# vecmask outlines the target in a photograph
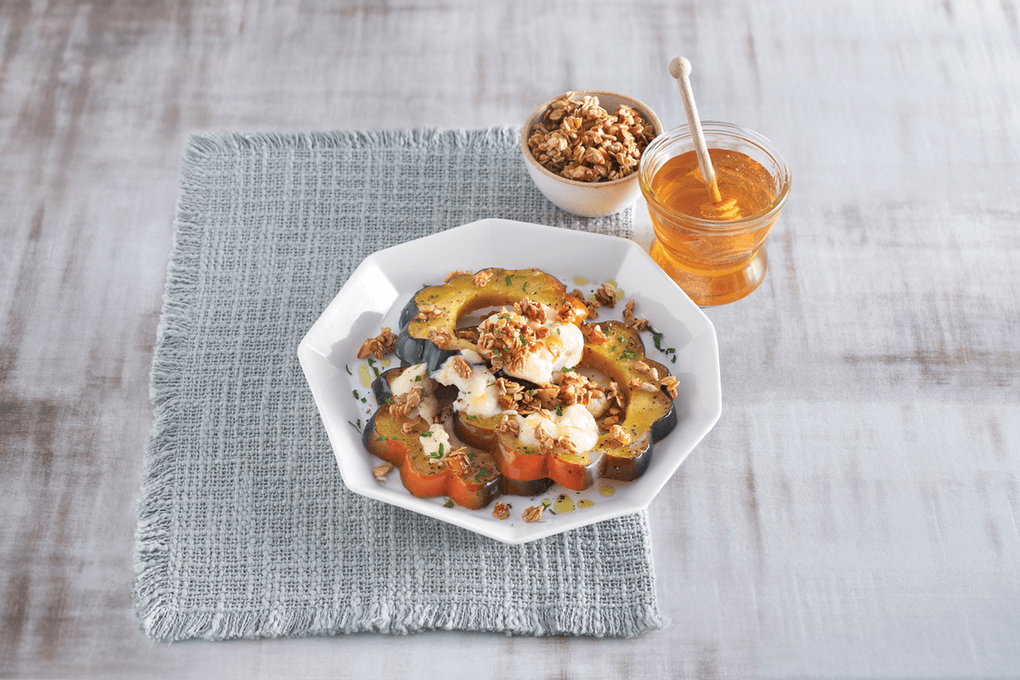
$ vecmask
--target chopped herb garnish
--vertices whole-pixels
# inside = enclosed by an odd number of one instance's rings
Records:
[[[345,369],[348,375],[353,375],[348,365],[346,363],[345,365]]]
[[[432,431],[424,431],[426,432],[422,432],[420,436],[425,437],[430,437],[434,434],[433,433]]]
[[[556,415],[559,416],[563,416],[563,411],[562,406],[558,405],[557,404],[555,411]]]
[[[447,499],[444,504],[444,507],[449,508],[450,508],[454,507],[454,503],[451,499]]]
[[[349,424],[353,427],[360,433],[362,432],[362,428],[361,421],[362,420],[358,419],[356,425],[354,422],[348,421]]]
[[[489,471],[487,467],[482,467],[479,471],[475,478],[475,482],[479,482],[489,475]]]
[[[423,376],[419,374],[420,375],[416,375],[415,380],[415,382],[419,382],[422,380]]]
[[[653,339],[654,345],[657,349],[670,355],[675,355],[671,357],[671,362],[675,364],[676,363],[675,348],[662,346],[662,342],[663,334],[653,331],[651,331]]]
[[[358,390],[354,389],[356,390],[352,390],[352,393],[354,397],[356,400],[361,398],[358,392]]]
[[[634,359],[637,355],[635,351],[631,350],[627,350],[622,352],[620,356],[621,359]]]
[[[567,373],[574,372],[575,369],[570,367],[564,367],[560,370],[564,373]]]
[[[508,287],[512,285],[512,279],[510,275],[505,276],[505,285]]]

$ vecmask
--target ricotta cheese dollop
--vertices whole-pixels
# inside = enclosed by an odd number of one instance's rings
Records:
[[[429,458],[438,459],[442,458],[451,451],[450,436],[442,424],[436,423],[432,423],[428,430],[422,433],[419,438],[423,453]]]
[[[449,358],[432,376],[435,381],[444,385],[452,385],[458,388],[459,394],[454,404],[454,409],[469,416],[489,417],[503,412],[498,402],[499,394],[494,374],[484,363],[470,363],[464,360],[465,353]],[[470,367],[470,376],[464,377],[457,369],[458,359]],[[476,353],[471,352],[476,358],[481,359]]]
[[[435,395],[435,384],[428,375],[426,363],[419,363],[408,367],[397,376],[389,385],[394,396],[408,393],[414,390],[419,390],[420,401],[416,408],[407,415],[411,418],[419,416],[431,423],[437,418],[439,407],[438,400]]]
[[[584,349],[584,337],[579,327],[573,324],[557,321],[555,312],[546,305],[536,303],[528,306],[524,314],[503,309],[483,319],[479,327],[484,338],[479,341],[493,357],[498,360],[503,371],[509,376],[541,385],[550,384],[563,368],[572,368],[580,362]]]
[[[545,437],[556,439],[563,437],[569,438],[578,454],[588,451],[596,446],[599,436],[599,430],[596,420],[585,406],[575,403],[562,409],[562,415],[549,412],[533,412],[526,417],[516,416],[520,427],[519,439],[523,445],[538,447],[540,442],[538,432],[540,429]]]
[[[552,383],[556,372],[576,366],[582,358],[584,346],[584,337],[579,328],[572,324],[554,322],[548,325],[551,331],[549,335],[540,339],[538,348],[528,353],[525,358],[523,367],[518,371],[506,371],[509,375],[541,385]]]

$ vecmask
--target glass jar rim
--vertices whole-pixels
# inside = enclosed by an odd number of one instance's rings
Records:
[[[775,218],[786,202],[792,182],[791,170],[771,140],[758,133],[733,124],[719,121],[702,121],[702,129],[707,134],[713,133],[753,145],[766,154],[776,164],[777,172],[772,174],[779,182],[781,188],[768,206],[755,214],[728,221],[713,220],[696,217],[675,210],[661,201],[651,186],[650,162],[663,147],[673,142],[692,139],[691,127],[686,123],[666,131],[652,140],[642,153],[638,172],[640,187],[646,201],[654,204],[655,208],[683,221],[688,228],[711,234],[736,234],[757,228],[764,222]]]

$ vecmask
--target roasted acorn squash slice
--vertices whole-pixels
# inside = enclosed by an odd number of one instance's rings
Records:
[[[527,297],[532,301],[544,303],[561,314],[561,321],[579,324],[588,315],[584,302],[569,295],[562,283],[556,278],[535,268],[514,270],[491,268],[472,274],[456,275],[444,284],[426,287],[416,293],[402,311],[395,354],[408,365],[425,361],[430,372],[436,370],[452,355],[463,349],[477,349],[469,339],[457,337],[458,322],[473,311],[513,304]]]
[[[412,422],[407,416],[395,415],[388,406],[394,397],[390,383],[407,367],[398,367],[385,372],[373,382],[373,389],[379,408],[364,429],[363,440],[365,446],[370,452],[399,468],[401,481],[411,494],[420,497],[447,496],[459,504],[472,509],[484,507],[500,494],[499,477],[490,453],[483,451],[473,451],[470,461],[465,457],[455,460],[445,457],[434,459],[426,455],[419,440],[419,434],[429,429],[429,423],[416,415]],[[405,432],[404,425],[410,423],[415,428]]]
[[[617,382],[625,397],[624,415],[619,424],[630,443],[622,443],[611,438],[608,433],[600,436],[599,448],[606,454],[600,477],[622,481],[630,481],[641,476],[647,468],[652,454],[653,444],[667,435],[677,426],[677,415],[673,400],[663,382],[670,374],[667,367],[646,357],[639,333],[622,322],[610,321],[601,325],[606,341],[597,343],[594,325],[581,326],[586,338],[584,365],[603,371]],[[657,377],[653,380],[642,366],[653,369]]]

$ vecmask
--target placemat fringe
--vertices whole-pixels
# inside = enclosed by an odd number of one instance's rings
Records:
[[[408,130],[342,131],[291,133],[257,132],[249,133],[197,133],[189,137],[185,160],[200,160],[218,152],[229,151],[239,152],[261,149],[299,151],[345,148],[353,149],[385,146],[455,148],[473,147],[505,149],[508,144],[513,145],[519,139],[520,130],[507,126],[475,130],[419,128]]]
[[[360,612],[348,612],[344,614],[308,611],[297,614],[273,611],[264,616],[248,614],[196,613],[181,617],[163,608],[150,611],[144,623],[145,628],[156,639],[168,641],[196,638],[212,641],[235,639],[254,639],[297,636],[326,636],[363,633],[410,635],[435,630],[466,630],[504,634],[508,636],[617,637],[634,637],[669,626],[669,621],[652,606],[615,612],[587,613],[580,611],[560,611],[534,617],[524,617],[513,613],[470,607],[433,610],[422,605],[392,607],[387,603],[374,605]]]
[[[154,425],[145,443],[146,454],[141,493],[134,562],[136,579],[133,595],[135,613],[146,612],[138,624],[159,639],[182,639],[189,635],[174,623],[179,619],[171,610],[173,594],[166,589],[173,506],[173,495],[175,474],[174,455],[179,443],[180,423],[177,417],[184,364],[192,332],[188,313],[195,303],[197,283],[193,262],[199,253],[199,227],[193,220],[195,213],[185,198],[193,194],[182,190],[177,206],[173,246],[176,257],[168,266],[161,317],[157,332],[157,342],[162,348],[154,356],[150,374],[150,397],[154,410]],[[198,179],[186,170],[182,175],[181,186],[198,184]],[[196,620],[192,627],[202,625]]]

